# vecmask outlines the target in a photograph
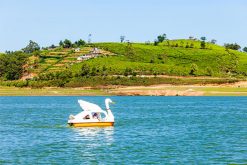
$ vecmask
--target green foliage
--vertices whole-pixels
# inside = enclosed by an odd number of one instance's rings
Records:
[[[198,72],[198,67],[194,62],[192,65],[191,63],[190,74],[191,75],[196,75],[197,70]]]
[[[247,52],[247,47],[244,47],[243,50],[245,52]]]
[[[63,47],[66,48],[71,48],[72,46],[72,42],[70,40],[66,39],[65,39],[63,43],[64,44]]]
[[[189,48],[190,47],[188,43],[186,43],[186,47],[184,48]]]
[[[159,35],[157,38],[157,40],[160,44],[161,43],[166,39],[166,34],[161,34],[163,35]]]
[[[190,46],[190,48],[194,48],[194,43],[191,43]]]
[[[130,58],[131,59],[132,58],[134,54],[134,50],[132,46],[132,43],[128,42],[126,48],[126,56]]]
[[[228,43],[224,44],[225,48],[228,49],[237,50],[241,49],[241,46],[236,43],[230,44],[231,43]]]
[[[125,39],[125,36],[120,36],[120,40],[121,44]]]
[[[81,39],[77,41],[75,41],[74,46],[75,47],[79,47],[87,45],[85,44],[87,43],[83,40]]]
[[[64,44],[62,40],[59,42],[59,46],[61,47],[64,47]]]
[[[83,64],[81,68],[81,74],[79,75],[84,76],[85,76],[89,75],[90,71],[90,66],[87,64]]]
[[[213,39],[212,39],[210,43],[215,44],[216,44],[217,40]]]
[[[207,67],[206,70],[206,75],[209,76],[213,76],[214,73],[212,68],[211,67]]]
[[[206,48],[206,44],[205,41],[201,41],[201,49],[205,49]]]
[[[20,78],[21,78],[23,71],[23,66],[26,62],[28,56],[25,53],[21,52],[12,52],[14,53],[0,55],[0,77],[1,77],[7,80],[16,80]]]
[[[113,43],[98,43],[94,45],[110,51],[119,55],[119,56],[104,58],[93,59],[85,62],[93,66],[102,67],[103,65],[112,67],[112,71],[109,71],[108,74],[124,74],[125,68],[131,68],[138,74],[153,74],[153,70],[154,71],[159,74],[174,75],[180,75],[185,76],[190,74],[192,62],[198,66],[198,71],[196,72],[196,76],[205,76],[212,74],[206,68],[209,67],[213,70],[212,76],[228,76],[234,74],[247,74],[247,65],[244,64],[247,63],[247,54],[232,50],[227,52],[224,47],[209,43],[207,43],[207,47],[210,47],[210,49],[201,49],[201,41],[181,40],[169,40],[169,45],[174,45],[177,43],[187,43],[189,49],[181,47],[171,48],[172,47],[167,45],[168,41],[162,43],[157,46],[142,44],[133,43],[132,45],[133,53],[131,59],[126,55],[126,50],[125,48],[127,44]],[[192,44],[195,48],[190,48]],[[229,55],[229,52],[233,54]],[[163,55],[163,61],[161,59]]]
[[[212,84],[233,83],[239,81],[235,79],[192,79],[188,78],[184,79],[173,78],[169,78],[153,77],[149,78],[145,77],[137,77],[133,76],[123,77],[118,76],[116,77],[109,76],[105,77],[98,76],[94,76],[92,77],[76,77],[72,78],[68,81],[63,81],[58,79],[50,80],[43,80],[17,81],[0,81],[0,85],[3,86],[29,87],[33,88],[52,87],[86,87],[90,86],[93,87],[112,85],[121,85],[134,86],[132,85],[139,86],[143,86],[159,84],[170,84],[179,85],[200,84]]]
[[[161,84],[166,82],[157,75],[192,76],[213,76],[218,77],[247,76],[247,57],[245,53],[229,49],[210,43],[204,41],[192,40],[167,40],[155,46],[150,44],[140,43],[95,43],[94,46],[103,50],[110,51],[107,53],[103,52],[102,56],[77,63],[76,58],[80,55],[69,48],[58,47],[52,50],[33,51],[32,55],[36,55],[35,59],[37,64],[36,70],[33,65],[35,73],[39,73],[38,78],[31,82],[14,84],[14,86],[29,86],[33,87],[52,86],[60,86],[87,85],[91,86],[90,82],[94,85],[122,85],[120,84],[128,85],[149,84],[156,83],[154,79],[143,79],[138,75],[152,75],[157,76],[156,80]],[[0,54],[0,79],[11,80],[20,78],[23,72],[25,62],[27,55],[20,53],[26,56],[23,61],[18,59],[22,55],[15,56],[11,56],[15,53],[9,52],[9,54]],[[86,54],[92,49],[89,47],[84,47],[79,51]],[[200,49],[202,42],[204,42],[206,49]],[[176,80],[166,81],[176,83]],[[74,45],[80,43],[77,40]],[[116,54],[112,56],[109,52]],[[64,41],[60,44],[64,45]],[[79,82],[80,79],[84,82]],[[8,58],[16,57],[12,59]]]
[[[124,72],[124,76],[132,75],[132,69],[130,68],[126,68]]]
[[[207,40],[205,36],[202,36],[200,39],[205,42]]]
[[[22,49],[24,52],[29,54],[35,52],[33,51],[37,51],[40,50],[40,46],[35,42],[31,40],[30,40],[28,45],[24,48]]]
[[[158,46],[159,42],[158,40],[154,40],[154,46]]]
[[[57,47],[53,44],[50,46],[48,47],[51,49],[55,49]]]

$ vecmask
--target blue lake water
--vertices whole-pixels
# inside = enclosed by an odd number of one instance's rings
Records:
[[[66,122],[70,114],[77,114],[81,110],[76,100],[83,99],[104,106],[104,101],[105,97],[0,97],[0,164],[94,164],[216,164],[247,163],[247,97],[109,97],[117,103],[111,107],[115,117],[115,126],[103,128],[84,128],[80,129],[67,127]]]

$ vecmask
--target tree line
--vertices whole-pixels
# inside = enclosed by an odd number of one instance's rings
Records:
[[[154,41],[154,46],[157,46],[158,44],[163,42],[167,40],[168,41],[167,35],[164,33],[165,34],[158,35],[156,39]],[[224,46],[227,49],[237,50],[241,50],[241,47],[239,44],[235,43],[225,43]],[[205,36],[201,36],[199,41],[201,41],[200,46],[201,49],[205,49],[206,47],[207,38]],[[210,40],[212,41],[208,41],[208,43],[215,44],[216,44],[217,40],[215,39]],[[192,48],[194,47],[193,43],[190,45],[186,44],[185,48]],[[192,40],[197,40],[199,39],[192,37],[194,36],[189,36],[189,39]],[[244,47],[242,50],[243,52],[247,52],[247,47]],[[147,41],[146,40],[146,44],[148,44],[151,42]],[[177,47],[180,45],[177,44],[173,46]],[[120,40],[121,38],[121,42],[123,42],[122,37],[121,35]],[[168,43],[169,45],[169,42]]]

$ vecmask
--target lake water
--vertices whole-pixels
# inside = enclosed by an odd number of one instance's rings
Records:
[[[115,116],[115,126],[103,128],[71,128],[66,125],[67,119],[70,114],[77,114],[81,110],[76,100],[83,99],[104,106],[104,101],[105,97],[0,97],[0,164],[94,164],[216,164],[247,163],[247,97],[111,97],[117,104],[110,106]]]

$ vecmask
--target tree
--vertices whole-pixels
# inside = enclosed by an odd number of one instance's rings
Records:
[[[40,46],[35,42],[31,40],[30,40],[28,45],[24,48],[22,49],[24,52],[29,54],[35,52],[33,51],[37,51],[40,50]]]
[[[216,44],[217,40],[213,39],[211,41],[212,44]]]
[[[120,39],[121,43],[125,40],[125,36],[120,36]]]
[[[205,42],[207,40],[205,36],[202,36],[200,39]]]
[[[83,64],[81,70],[81,76],[85,76],[89,75],[90,71],[90,66],[87,64]]]
[[[12,52],[14,53],[0,55],[0,77],[2,77],[7,80],[16,80],[20,78],[21,77],[24,70],[23,65],[26,63],[27,59],[28,56],[24,53],[19,51],[20,52]]]
[[[158,46],[159,42],[158,40],[154,40],[154,46]]]
[[[64,43],[64,46],[62,47],[67,48],[71,48],[72,46],[72,42],[70,40],[66,39],[65,39],[63,43]]]
[[[62,40],[60,40],[59,45],[60,47],[64,47],[64,44]]]
[[[145,41],[146,46],[147,45],[150,45],[150,41]]]
[[[230,44],[231,43],[228,43],[224,44],[225,48],[228,49],[237,50],[241,49],[241,46],[236,43]]]
[[[76,40],[75,45],[78,47],[83,46],[87,43],[83,40],[81,39],[77,41]]]
[[[243,50],[245,52],[247,52],[247,47],[244,47]]]
[[[193,36],[189,36],[189,40],[193,40],[195,38]]]
[[[166,34],[161,34],[163,35],[159,35],[157,38],[158,42],[161,43],[166,39]]]
[[[205,41],[201,41],[201,49],[205,49],[206,47],[206,42]]]
[[[190,75],[195,75],[198,70],[198,66],[194,63],[192,64],[191,65]]]
[[[48,48],[53,49],[57,47],[53,44]]]
[[[189,43],[187,41],[185,48],[189,48]]]

